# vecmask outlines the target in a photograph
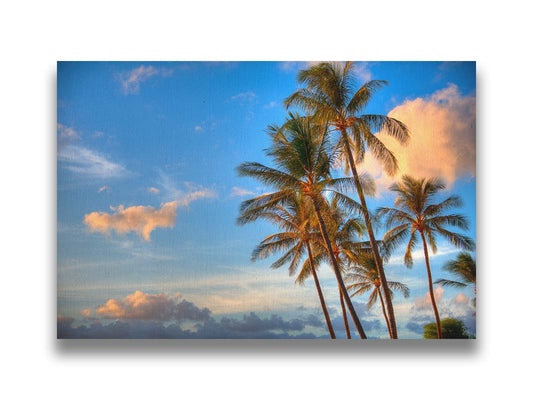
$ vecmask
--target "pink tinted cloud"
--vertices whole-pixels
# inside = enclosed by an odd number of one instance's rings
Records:
[[[157,320],[161,321],[178,320],[185,320],[204,321],[208,319],[211,313],[209,309],[205,308],[201,309],[192,303],[185,300],[180,300],[179,295],[170,296],[167,294],[157,294],[151,295],[138,290],[122,299],[123,300],[110,299],[103,305],[97,307],[96,312],[101,318],[140,320]]]
[[[476,100],[474,96],[464,96],[460,94],[456,85],[451,84],[446,88],[436,92],[427,98],[418,98],[406,101],[389,112],[388,116],[404,122],[410,131],[410,142],[405,146],[401,145],[394,139],[380,131],[376,135],[395,154],[399,165],[399,174],[395,177],[387,176],[377,161],[368,154],[361,168],[368,172],[374,177],[381,188],[385,188],[404,173],[417,177],[442,177],[450,186],[458,178],[464,176],[475,177],[476,151],[475,125],[476,119]]]
[[[124,234],[130,232],[135,232],[142,236],[144,240],[150,241],[150,235],[153,230],[157,228],[170,228],[174,226],[177,214],[176,210],[178,205],[178,201],[172,201],[161,205],[159,209],[149,206],[134,206],[126,208],[122,205],[116,208],[111,208],[115,213],[95,212],[85,215],[84,222],[92,232],[100,232],[108,235],[113,229],[118,234]]]

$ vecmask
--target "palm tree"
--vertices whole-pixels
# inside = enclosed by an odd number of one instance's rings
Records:
[[[439,279],[433,283],[438,284],[446,286],[461,288],[469,287],[473,289],[475,295],[477,295],[476,280],[476,262],[468,252],[461,252],[456,258],[456,259],[448,261],[442,269],[446,270],[457,277],[456,281],[444,279]],[[473,302],[475,307],[475,296]]]
[[[347,255],[360,251],[364,244],[354,242],[356,237],[361,237],[365,230],[361,220],[357,218],[352,218],[347,209],[340,206],[340,201],[337,197],[331,201],[326,203],[323,211],[328,235],[331,241],[332,249],[342,276],[345,262]],[[327,248],[324,241],[319,238],[315,238],[314,245],[314,249],[315,259],[317,263],[327,262],[329,256]],[[347,338],[351,340],[351,335],[346,311],[345,302],[340,285],[339,286],[339,297]],[[305,280],[310,273],[310,269],[307,261],[306,261],[297,279],[301,281]]]
[[[361,338],[366,340],[366,335],[347,292],[338,267],[322,214],[325,201],[323,195],[325,190],[349,203],[350,199],[339,191],[346,187],[348,183],[346,178],[332,178],[330,173],[333,161],[332,155],[333,149],[327,134],[327,127],[318,126],[313,124],[310,118],[291,115],[282,128],[274,126],[269,127],[267,132],[271,135],[272,143],[266,154],[274,160],[276,168],[269,167],[255,162],[246,162],[237,167],[237,171],[240,176],[254,177],[264,184],[277,188],[276,192],[264,195],[245,201],[241,205],[241,214],[245,215],[262,209],[266,210],[277,204],[283,204],[296,193],[309,198],[318,222],[320,232],[327,248],[337,281],[341,288],[349,310]],[[358,207],[352,200],[352,207]]]
[[[445,185],[439,180],[434,178],[430,179],[425,178],[419,179],[404,175],[400,182],[390,186],[390,190],[397,194],[394,204],[396,208],[379,208],[378,214],[385,217],[385,223],[390,230],[384,235],[383,240],[392,247],[407,239],[407,248],[404,258],[404,263],[409,267],[413,265],[412,252],[418,242],[418,234],[422,241],[428,279],[429,293],[435,316],[439,338],[443,338],[440,319],[434,295],[427,243],[432,247],[433,253],[437,253],[436,237],[440,236],[459,248],[471,251],[474,247],[473,241],[468,237],[447,229],[448,226],[460,228],[464,230],[468,229],[468,222],[464,216],[457,214],[444,214],[448,209],[462,206],[461,199],[457,196],[451,196],[436,205],[431,202],[438,192],[445,189]]]
[[[311,209],[308,199],[296,195],[291,197],[285,206],[279,204],[267,210],[251,210],[238,218],[238,224],[245,224],[259,219],[264,219],[278,226],[282,231],[267,237],[255,248],[252,254],[252,261],[266,258],[275,252],[285,252],[281,257],[270,266],[275,269],[289,263],[289,275],[293,276],[299,266],[305,251],[307,251],[309,268],[313,277],[331,339],[336,339],[317,274],[310,242],[313,238],[314,232],[311,231]],[[301,285],[303,282],[298,281]]]
[[[341,152],[346,168],[351,170],[356,189],[360,200],[370,242],[382,284],[385,289],[385,297],[389,319],[391,323],[392,338],[397,338],[397,331],[394,311],[386,277],[383,268],[383,264],[373,230],[371,217],[367,207],[364,192],[357,169],[356,164],[363,161],[367,149],[381,163],[389,175],[395,175],[398,169],[398,164],[394,155],[379,139],[373,132],[380,131],[393,137],[403,144],[408,141],[409,135],[407,127],[401,122],[393,118],[383,115],[362,113],[376,91],[387,85],[388,81],[378,80],[368,81],[355,91],[354,83],[353,64],[347,61],[344,65],[337,63],[321,63],[299,72],[298,77],[298,82],[306,86],[298,90],[285,100],[285,105],[289,107],[294,105],[313,115],[316,120],[324,124],[331,123],[333,128],[340,133],[337,147]]]
[[[360,253],[369,249],[368,242],[359,242],[357,239],[363,236],[366,230],[364,226],[364,222],[359,218],[352,216],[348,208],[341,206],[341,201],[337,198],[333,198],[324,208],[324,218],[326,222],[327,231],[338,266],[340,269],[340,274],[344,275],[345,267],[349,260],[358,257]],[[327,262],[328,254],[328,250],[323,240],[319,240],[315,236],[315,241],[313,242],[315,259],[317,263]],[[344,324],[346,332],[347,338],[350,339],[351,335],[345,307],[345,301],[339,284],[339,295]],[[297,279],[302,280],[306,279],[309,275],[310,269],[307,261],[306,261]]]
[[[348,272],[345,276],[345,282],[355,282],[347,286],[347,291],[353,291],[352,297],[356,295],[361,295],[370,292],[369,299],[366,306],[368,310],[374,305],[379,297],[383,314],[389,333],[391,332],[390,322],[387,316],[382,293],[382,287],[375,261],[371,253],[364,255],[359,255],[356,262],[351,265]],[[393,298],[392,290],[396,290],[401,292],[405,298],[409,297],[410,291],[407,285],[403,283],[394,281],[388,281],[390,291]]]

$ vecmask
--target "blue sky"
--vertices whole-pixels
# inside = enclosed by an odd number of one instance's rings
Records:
[[[261,151],[269,145],[264,130],[268,124],[282,122],[286,114],[281,102],[297,88],[296,73],[308,63],[279,62],[203,63],[112,62],[59,62],[58,71],[58,312],[69,330],[83,325],[87,336],[108,325],[108,331],[124,329],[147,336],[164,330],[170,336],[214,335],[240,337],[326,336],[326,332],[312,280],[303,287],[296,286],[286,270],[273,271],[268,267],[273,260],[250,263],[250,253],[256,244],[276,229],[262,222],[240,228],[235,223],[240,201],[269,190],[256,182],[236,176],[235,167],[243,161],[269,162]],[[413,139],[409,146],[396,150],[403,173],[441,175],[453,193],[461,196],[466,204],[460,211],[471,220],[469,235],[475,238],[475,63],[403,62],[365,62],[357,64],[356,71],[361,82],[371,79],[385,79],[391,84],[380,91],[366,109],[370,113],[390,114],[409,124]],[[400,337],[420,337],[420,326],[433,320],[424,302],[427,289],[423,259],[415,256],[415,266],[409,270],[394,257],[388,268],[391,277],[408,283],[411,289],[410,299],[396,298]],[[156,226],[143,236],[143,232],[106,230],[103,225],[90,225],[124,210],[155,217],[160,206],[175,202],[175,209],[157,217],[174,226]],[[470,290],[444,289],[439,303],[443,315],[462,317],[473,331],[472,310],[465,298],[474,296]],[[118,323],[108,313],[137,298],[165,310],[156,321],[124,311]],[[341,337],[342,331],[336,286],[332,272],[326,264],[320,268],[321,283]],[[362,167],[375,177],[380,193],[368,202],[371,208],[392,204],[393,198],[386,188],[394,180],[383,175],[369,159]],[[364,306],[366,297],[354,300],[371,337],[387,336],[378,306],[367,312]],[[443,241],[431,260],[434,278],[447,277],[439,268],[458,252]],[[209,318],[200,312],[208,308]]]

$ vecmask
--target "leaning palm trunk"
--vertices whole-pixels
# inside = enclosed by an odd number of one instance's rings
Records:
[[[382,294],[381,292],[381,288],[379,287],[377,287],[379,297],[383,314],[389,333],[389,335],[392,335],[391,330],[391,328],[389,320],[387,316],[385,307]]]
[[[313,276],[321,305],[326,321],[327,326],[330,334],[331,339],[336,339],[336,337],[325,302],[316,271],[312,254],[311,248],[308,241],[305,242],[309,258],[310,266],[311,271]]]
[[[337,281],[344,298],[347,299],[346,303],[355,325],[361,339],[367,339],[366,335],[350,299],[342,278],[332,247],[326,228],[324,221],[321,214],[317,200],[313,195],[310,195],[313,205],[323,239],[326,245]]]
[[[386,303],[388,316],[390,327],[390,335],[393,340],[398,338],[395,318],[392,301],[386,277],[384,272],[382,260],[380,256],[378,246],[374,236],[373,230],[369,213],[366,204],[366,202],[362,187],[356,168],[352,153],[350,147],[346,131],[344,129],[342,133],[344,140],[349,163],[362,208],[364,218],[367,229],[372,251],[377,267],[379,277],[384,289],[384,295]]]
[[[427,271],[429,291],[431,301],[433,309],[435,316],[437,328],[438,339],[442,339],[442,331],[440,318],[435,298],[433,289],[432,276],[430,268],[428,252],[427,245],[424,234],[420,231],[420,235],[422,239],[424,252]]]
[[[339,295],[340,301],[343,317],[344,324],[346,332],[347,339],[351,339],[351,334],[346,311],[345,304],[343,296],[342,291],[339,284]]]

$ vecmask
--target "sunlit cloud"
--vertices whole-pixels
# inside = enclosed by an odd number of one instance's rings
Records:
[[[126,208],[122,205],[112,209],[115,213],[95,212],[85,215],[84,222],[89,228],[91,232],[100,232],[108,235],[113,229],[118,235],[130,232],[137,232],[145,241],[150,241],[150,235],[153,230],[157,228],[170,228],[174,226],[177,213],[176,211],[178,204],[177,200],[172,202],[162,204],[159,209],[149,206],[134,206]]]
[[[87,308],[86,309],[82,309],[80,313],[81,313],[81,315],[85,318],[89,318],[91,315],[91,309]]]
[[[160,192],[160,190],[154,187],[149,187],[148,190],[148,192],[155,194],[159,194]]]
[[[72,172],[96,178],[113,178],[122,177],[128,174],[128,170],[123,166],[117,163],[111,161],[104,155],[84,147],[77,145],[69,144],[58,151],[58,162],[62,163],[66,169]]]
[[[414,306],[419,309],[430,309],[432,308],[432,304],[431,299],[429,292],[427,292],[424,296],[417,298],[414,299]],[[434,291],[435,300],[438,304],[441,300],[442,299],[444,294],[444,290],[442,286],[438,286]]]
[[[376,180],[380,189],[386,188],[404,173],[417,177],[442,177],[450,186],[460,177],[474,177],[476,156],[475,139],[476,100],[474,96],[464,96],[460,94],[456,85],[451,84],[447,88],[438,91],[426,98],[417,98],[413,100],[407,100],[402,104],[394,108],[388,115],[401,121],[406,124],[410,131],[410,140],[407,146],[403,146],[394,139],[381,132],[376,134],[382,141],[396,156],[399,166],[399,172],[396,177],[389,177],[378,162],[369,153],[360,169],[370,173]]]
[[[184,320],[205,321],[209,318],[211,313],[209,309],[205,308],[201,309],[192,303],[185,300],[180,300],[180,295],[169,296],[168,294],[159,294],[151,295],[138,290],[136,292],[129,295],[121,300],[109,299],[104,305],[97,307],[96,314],[103,318],[119,319],[142,320],[174,321]]]
[[[146,66],[142,65],[137,68],[127,71],[123,72],[119,74],[119,79],[121,83],[124,94],[131,94],[138,93],[140,89],[140,84],[145,81],[154,76],[168,77],[168,76],[172,75],[173,71],[167,68],[156,68],[150,65]]]

